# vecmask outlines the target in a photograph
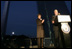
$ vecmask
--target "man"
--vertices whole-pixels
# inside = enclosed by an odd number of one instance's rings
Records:
[[[60,32],[59,32],[59,23],[58,23],[58,20],[57,17],[60,13],[59,14],[57,9],[54,10],[54,16],[52,16],[52,24],[53,24],[53,30],[55,35],[55,40],[54,40],[55,47],[60,47],[60,45],[61,44],[60,41],[61,41]],[[60,44],[59,43],[60,43]]]
[[[42,21],[41,16],[41,14],[38,14],[38,17],[36,21],[37,23],[37,33],[38,45],[39,49],[40,47],[43,48],[43,44],[44,32],[43,28],[44,18]]]

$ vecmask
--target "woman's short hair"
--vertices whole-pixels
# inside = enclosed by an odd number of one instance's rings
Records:
[[[37,16],[41,15],[42,14],[38,14]]]

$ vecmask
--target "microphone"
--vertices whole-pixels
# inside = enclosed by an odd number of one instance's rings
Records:
[[[57,14],[60,15],[60,13]]]

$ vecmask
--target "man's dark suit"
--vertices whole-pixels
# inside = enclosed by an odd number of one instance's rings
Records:
[[[54,41],[55,47],[57,47],[61,46],[62,48],[61,43],[62,45],[61,40],[61,38],[59,28],[60,24],[58,22],[57,16],[52,16],[52,21],[54,21],[53,27],[53,31],[55,35],[55,40]]]

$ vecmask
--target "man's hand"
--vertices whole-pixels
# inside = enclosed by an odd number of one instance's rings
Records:
[[[51,22],[54,23],[54,21]]]
[[[45,20],[43,18],[42,22],[43,24]]]

